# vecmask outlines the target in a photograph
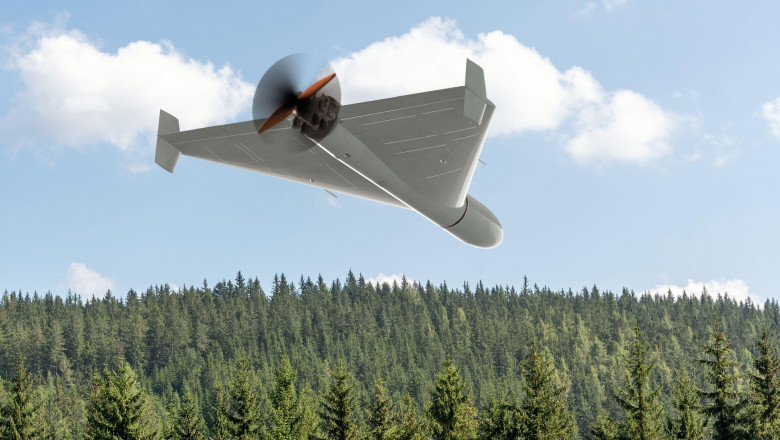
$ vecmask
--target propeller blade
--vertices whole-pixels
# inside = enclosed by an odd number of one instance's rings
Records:
[[[270,115],[258,130],[258,135],[269,129],[280,122],[284,120],[294,111],[295,107],[293,106],[284,106],[280,107]]]
[[[298,96],[298,100],[304,100],[309,98],[313,96],[321,89],[331,81],[337,74],[333,73],[317,81],[310,86]]]

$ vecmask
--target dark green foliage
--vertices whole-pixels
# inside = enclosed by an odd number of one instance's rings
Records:
[[[427,438],[427,430],[423,421],[419,419],[411,396],[407,395],[404,398],[403,407],[399,415],[399,426],[397,440],[423,440]]]
[[[93,381],[93,390],[90,397],[87,430],[87,438],[95,440],[110,440],[153,439],[158,436],[151,420],[144,391],[138,383],[135,374],[126,362],[121,361],[116,371],[111,370],[106,366],[101,375],[97,375]]]
[[[376,377],[374,384],[374,397],[373,402],[366,402],[366,418],[369,432],[367,438],[377,440],[390,440],[396,437],[398,429],[396,425],[396,406],[388,395],[381,377]]]
[[[560,440],[572,438],[575,432],[574,420],[566,407],[564,396],[565,388],[558,385],[555,369],[539,350],[537,342],[533,340],[523,363],[522,370],[525,380],[524,391],[525,395],[520,408],[520,432],[523,438],[529,440]]]
[[[429,406],[428,397],[447,353],[451,354],[468,384],[474,407],[481,408],[503,388],[508,402],[520,405],[524,383],[520,366],[530,341],[535,338],[566,388],[565,401],[584,437],[601,412],[617,421],[624,414],[609,394],[634,325],[641,327],[656,363],[650,382],[663,388],[658,400],[670,410],[673,384],[678,372],[687,367],[693,384],[705,385],[708,368],[695,362],[711,335],[712,315],[716,311],[732,345],[734,359],[752,368],[758,329],[764,328],[775,345],[780,338],[780,304],[771,299],[759,308],[749,302],[740,303],[725,295],[680,296],[636,294],[628,289],[611,293],[594,287],[557,291],[525,281],[519,286],[486,286],[479,282],[460,286],[406,280],[393,284],[370,284],[357,273],[327,283],[322,277],[290,279],[281,274],[265,290],[243,270],[240,276],[210,284],[204,281],[175,291],[164,285],[126,293],[125,297],[112,295],[83,299],[74,294],[63,295],[5,292],[0,297],[0,376],[9,377],[14,369],[14,354],[21,351],[33,376],[44,380],[43,397],[49,432],[57,432],[60,438],[84,438],[92,371],[124,357],[149,395],[149,414],[171,426],[165,407],[188,386],[201,403],[200,413],[209,421],[208,436],[217,437],[217,388],[223,383],[223,395],[234,376],[236,359],[244,352],[255,377],[262,409],[260,422],[264,431],[270,426],[271,408],[268,391],[273,389],[281,355],[286,352],[297,377],[296,383],[309,385],[317,402],[327,390],[330,366],[342,357],[345,370],[352,373],[355,401],[370,400],[376,374],[381,373],[389,397],[399,403],[408,393],[418,411]],[[750,382],[744,367],[734,371],[743,374],[745,392]],[[365,422],[365,408],[356,408],[358,423]]]
[[[622,438],[629,440],[654,440],[663,438],[663,417],[662,408],[657,400],[660,392],[660,386],[652,388],[650,384],[650,375],[656,363],[647,360],[649,349],[638,327],[634,327],[634,341],[629,344],[627,357],[625,361],[625,385],[614,389],[614,395],[620,408],[624,411],[625,415],[619,425]]]
[[[731,440],[743,437],[742,427],[739,423],[740,410],[742,409],[741,394],[737,388],[738,375],[737,370],[740,364],[733,357],[729,340],[721,330],[719,323],[716,319],[710,342],[704,347],[705,358],[698,361],[707,367],[706,377],[707,381],[712,387],[712,391],[703,391],[699,394],[708,400],[703,412],[712,420],[714,440]]]
[[[489,398],[488,402],[482,409],[479,416],[479,429],[478,438],[481,440],[511,440],[521,438],[520,412],[515,403],[510,403],[502,391],[497,396]]]
[[[235,370],[229,383],[225,395],[218,397],[218,407],[219,431],[223,429],[233,438],[244,440],[256,439],[260,436],[261,420],[261,411],[254,373],[250,367],[245,355],[241,355],[237,361]],[[220,436],[225,434],[220,432]]]
[[[270,438],[281,440],[305,440],[314,432],[315,424],[315,418],[308,390],[298,394],[295,388],[296,374],[286,356],[282,356],[281,363],[275,374],[275,384],[269,396],[271,407],[271,413],[269,431]]]
[[[173,424],[169,438],[177,440],[195,440],[205,438],[204,433],[204,424],[202,415],[200,413],[200,406],[197,398],[190,389],[189,386],[185,385],[184,392],[179,410],[172,416]]]
[[[757,343],[758,352],[753,364],[755,370],[750,379],[750,396],[749,403],[750,407],[748,419],[749,430],[752,438],[762,440],[767,439],[780,439],[780,379],[777,375],[780,371],[780,360],[765,328],[763,328]]]
[[[343,363],[340,359],[336,371],[332,372],[327,392],[321,402],[321,408],[319,413],[322,439],[329,440],[353,440],[357,438],[358,430],[355,414],[355,399],[349,373],[345,371]]]
[[[607,415],[603,413],[598,416],[597,422],[589,429],[594,439],[601,440],[618,440],[623,438],[620,432],[620,428],[617,422]]]
[[[673,410],[673,415],[667,418],[667,426],[666,430],[667,436],[671,439],[682,440],[699,440],[704,438],[706,424],[706,420],[701,411],[700,399],[699,396],[701,391],[693,384],[685,367],[680,373],[676,380],[672,391],[671,402]]]
[[[427,419],[430,426],[431,433],[433,440],[465,440],[475,438],[477,432],[476,413],[469,400],[468,394],[465,389],[465,381],[460,373],[460,368],[456,367],[448,355],[440,372],[436,377],[436,382],[430,397],[430,405],[426,412]]]
[[[42,412],[42,401],[39,395],[33,376],[26,369],[22,356],[18,353],[15,360],[16,364],[13,375],[2,382],[3,388],[6,393],[5,401],[0,407],[0,436],[4,439],[27,440],[46,438],[46,427]]]

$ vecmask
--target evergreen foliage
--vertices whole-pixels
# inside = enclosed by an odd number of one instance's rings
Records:
[[[780,379],[777,375],[780,371],[780,361],[776,350],[771,343],[767,330],[763,328],[757,343],[758,355],[755,359],[753,364],[755,371],[751,376],[750,387],[750,411],[748,423],[751,437],[759,440],[780,439]]]
[[[27,371],[22,355],[17,354],[15,361],[16,363],[14,373],[10,378],[2,382],[3,388],[6,393],[5,400],[0,407],[0,435],[3,439],[26,440],[41,439],[46,438],[46,427],[42,412],[42,402],[35,386],[34,376]]]
[[[351,372],[354,402],[371,400],[376,375],[381,373],[388,398],[398,403],[411,396],[411,405],[398,405],[399,436],[430,437],[421,409],[429,409],[437,374],[448,353],[460,369],[474,407],[481,408],[479,421],[482,438],[493,420],[499,426],[518,428],[525,381],[522,369],[529,342],[535,339],[558,376],[556,386],[568,390],[561,394],[583,437],[588,436],[588,428],[601,426],[608,436],[611,420],[622,420],[624,411],[608,393],[625,360],[632,327],[640,326],[655,361],[650,383],[662,388],[657,400],[670,411],[671,421],[679,421],[673,402],[673,387],[679,371],[686,367],[692,383],[704,385],[709,393],[715,387],[707,379],[710,367],[697,362],[703,346],[712,339],[712,317],[715,312],[730,341],[729,359],[739,364],[728,368],[738,378],[731,391],[742,390],[730,403],[742,403],[746,411],[738,411],[737,424],[746,434],[757,435],[756,415],[768,407],[758,400],[755,361],[760,358],[759,329],[765,328],[770,347],[780,342],[780,305],[772,299],[758,307],[749,300],[740,303],[727,295],[656,295],[603,291],[595,287],[555,291],[524,280],[520,288],[465,283],[461,286],[404,280],[389,284],[374,284],[351,272],[342,280],[326,281],[321,277],[292,280],[278,274],[266,292],[255,277],[238,276],[212,284],[205,282],[175,290],[166,285],[128,292],[124,298],[113,295],[84,299],[72,293],[63,296],[5,291],[0,297],[0,376],[11,378],[16,368],[14,353],[22,353],[42,405],[47,437],[80,439],[86,436],[93,372],[124,358],[147,393],[148,430],[162,432],[161,425],[173,426],[175,420],[166,413],[167,402],[183,401],[186,386],[198,398],[199,412],[209,423],[203,435],[213,438],[232,438],[227,414],[216,409],[230,405],[229,389],[236,375],[236,361],[243,353],[251,372],[260,415],[258,434],[270,435],[272,411],[271,396],[282,354],[286,352],[296,377],[298,396],[308,398],[310,411],[315,412],[330,383],[328,366],[343,358],[345,371]],[[368,427],[366,409],[355,406],[355,422]],[[0,406],[9,402],[8,392],[2,391]],[[175,412],[177,416],[183,407],[177,402]],[[504,400],[503,406],[487,404]]]
[[[625,411],[625,415],[619,425],[622,438],[629,440],[660,440],[663,436],[663,410],[657,399],[660,393],[660,386],[651,389],[650,378],[655,363],[647,360],[649,349],[638,327],[634,327],[633,331],[634,335],[633,343],[629,344],[627,357],[625,361],[626,377],[625,386],[614,388],[614,395],[620,408]]]
[[[355,399],[349,373],[345,371],[343,363],[340,359],[337,368],[331,375],[331,379],[327,392],[322,400],[319,415],[321,422],[321,438],[325,440],[356,440],[358,433],[358,428],[355,416]]]
[[[260,436],[261,420],[261,403],[259,399],[254,374],[248,363],[246,355],[242,354],[237,361],[235,371],[232,378],[229,382],[226,395],[219,399],[218,418],[222,421],[222,425],[231,438],[242,440],[256,439]]]
[[[430,398],[430,405],[427,410],[426,414],[430,427],[432,439],[437,440],[467,440],[476,437],[476,411],[471,405],[466,388],[465,382],[460,373],[460,368],[456,367],[448,355],[440,372],[436,377],[436,382]]]
[[[184,393],[181,399],[181,404],[179,410],[172,416],[173,424],[169,438],[173,440],[196,440],[204,438],[204,423],[202,415],[200,413],[200,406],[197,397],[192,392],[188,385],[184,385]]]
[[[671,404],[675,415],[667,417],[667,426],[666,431],[667,435],[670,439],[681,440],[699,440],[704,439],[705,429],[707,422],[701,411],[700,399],[699,396],[701,392],[693,383],[688,373],[687,369],[683,368],[676,380],[672,392]]]
[[[158,436],[150,416],[144,392],[137,380],[134,372],[126,362],[121,361],[116,371],[109,370],[107,365],[102,374],[95,377],[93,381],[93,389],[89,404],[87,431],[87,438],[94,440],[141,440],[154,439]]]
[[[708,383],[714,388],[710,391],[702,391],[701,395],[709,401],[702,411],[712,420],[713,440],[729,440],[741,438],[744,434],[743,428],[740,424],[740,411],[742,407],[742,397],[737,387],[739,376],[736,371],[740,365],[733,357],[729,340],[721,330],[720,322],[716,319],[710,342],[704,348],[705,358],[698,361],[707,367],[706,378]]]
[[[383,381],[381,377],[376,377],[374,384],[374,395],[373,403],[366,401],[366,419],[369,431],[367,438],[375,440],[390,440],[395,438],[397,434],[397,430],[396,421],[397,417],[396,412],[396,406],[388,395]]]
[[[532,340],[522,366],[522,370],[525,380],[524,392],[525,396],[520,408],[521,434],[523,439],[532,440],[556,440],[571,439],[575,433],[575,427],[573,419],[566,406],[564,397],[565,387],[558,385],[555,369],[539,350],[536,340]]]
[[[315,416],[307,392],[297,393],[295,387],[296,375],[286,355],[283,355],[275,376],[275,384],[270,394],[269,399],[272,407],[269,430],[270,438],[281,440],[305,440],[314,432],[315,424]]]

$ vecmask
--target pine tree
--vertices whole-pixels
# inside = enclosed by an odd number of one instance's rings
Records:
[[[626,362],[626,384],[624,388],[618,387],[613,391],[618,404],[625,412],[625,417],[619,425],[623,436],[629,440],[648,440],[661,439],[663,435],[662,408],[657,400],[660,390],[660,386],[652,389],[650,385],[650,375],[656,363],[648,363],[647,357],[648,349],[638,327],[634,327],[634,342],[629,344]]]
[[[572,416],[567,410],[563,396],[566,388],[557,386],[557,379],[555,369],[538,350],[535,339],[529,345],[529,351],[523,363],[522,369],[525,379],[525,397],[521,405],[520,412],[521,431],[523,438],[530,440],[542,440],[569,439],[574,435],[575,429]]]
[[[595,424],[591,426],[590,431],[594,439],[599,440],[615,440],[622,439],[619,426],[610,416],[602,412],[599,415]]]
[[[701,413],[701,408],[699,396],[700,391],[692,382],[686,369],[683,368],[676,380],[672,390],[671,403],[672,407],[676,412],[676,418],[668,417],[666,430],[668,438],[679,440],[699,440],[704,439],[705,429],[707,421]]]
[[[706,377],[707,381],[714,389],[710,391],[703,391],[699,394],[710,402],[704,407],[703,413],[713,420],[713,440],[729,440],[741,437],[742,431],[739,421],[740,411],[742,406],[740,394],[736,388],[739,377],[735,371],[739,366],[731,354],[729,341],[720,329],[720,322],[716,320],[715,327],[709,343],[705,345],[704,350],[705,358],[698,361],[707,367]]]
[[[110,371],[106,365],[102,374],[93,380],[93,390],[89,402],[87,422],[87,438],[95,440],[110,440],[153,439],[157,437],[157,433],[151,425],[150,414],[147,406],[145,393],[138,383],[135,374],[126,362],[122,361],[119,365],[117,371]]]
[[[399,426],[397,440],[426,440],[426,429],[422,421],[417,417],[417,413],[411,396],[407,394],[404,399],[403,409],[399,413]]]
[[[269,430],[271,438],[282,440],[303,440],[308,438],[314,430],[314,415],[305,392],[298,395],[295,388],[296,374],[287,358],[284,354],[275,376],[275,385],[269,396],[272,407]]]
[[[513,440],[521,437],[520,411],[516,404],[509,401],[501,390],[498,395],[490,398],[480,413],[478,438],[481,440]]]
[[[33,375],[27,372],[22,355],[18,353],[15,360],[16,363],[14,373],[9,379],[1,381],[7,396],[6,400],[0,407],[0,436],[4,439],[12,439],[25,440],[42,439],[47,437],[46,426],[42,410],[42,402]]]
[[[180,408],[173,418],[173,424],[170,438],[178,440],[195,440],[204,438],[203,418],[200,412],[200,406],[197,397],[192,392],[188,385],[185,383]]]
[[[260,403],[257,393],[254,374],[248,363],[247,356],[243,353],[236,363],[236,370],[232,379],[228,385],[226,397],[219,408],[227,422],[227,432],[234,438],[241,440],[255,439],[260,435],[261,421]]]
[[[331,380],[328,386],[328,390],[321,403],[321,409],[319,413],[323,438],[327,440],[356,440],[358,431],[355,417],[354,398],[352,394],[353,386],[350,382],[350,375],[344,370],[343,361],[339,360],[337,368],[331,375]]]
[[[227,393],[222,385],[218,384],[214,392],[213,402],[210,406],[210,428],[213,440],[227,440],[231,438],[231,423],[228,417],[229,409],[229,399]]]
[[[431,403],[426,413],[430,426],[433,440],[465,440],[474,438],[476,434],[476,413],[469,400],[465,387],[465,382],[460,373],[460,369],[455,366],[448,355],[441,371],[436,377],[436,382],[430,398]]]
[[[757,345],[758,355],[754,360],[753,364],[755,371],[751,376],[750,386],[751,390],[750,396],[749,427],[751,437],[759,440],[780,438],[780,379],[777,374],[780,370],[780,360],[776,351],[771,342],[766,327],[761,332]]]
[[[369,432],[368,438],[378,440],[387,440],[394,439],[398,429],[395,423],[396,418],[395,409],[395,405],[387,394],[382,377],[376,377],[374,384],[374,403],[366,402],[366,418],[369,425]]]

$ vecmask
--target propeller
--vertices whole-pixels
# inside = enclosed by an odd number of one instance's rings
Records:
[[[327,63],[321,63],[309,55],[295,54],[281,59],[271,66],[259,82],[255,92],[253,103],[253,117],[258,133],[262,134],[294,114],[293,128],[298,128],[309,137],[321,139],[335,126],[340,105],[340,86],[336,75]]]

